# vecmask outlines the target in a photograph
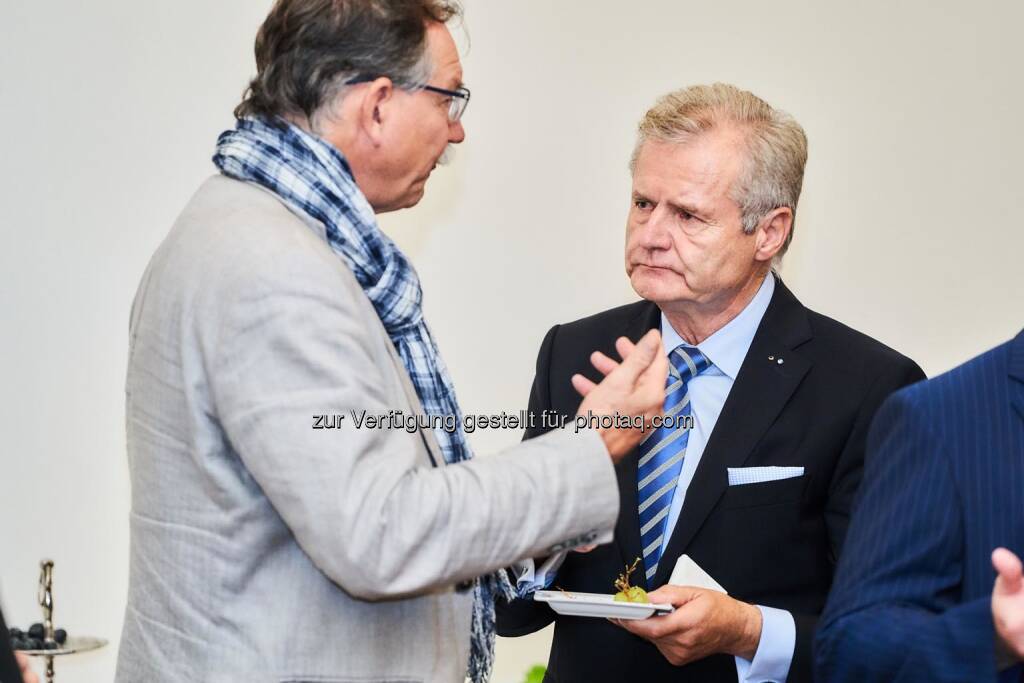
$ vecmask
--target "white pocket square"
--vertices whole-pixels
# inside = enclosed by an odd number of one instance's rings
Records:
[[[761,483],[799,477],[804,475],[804,467],[788,467],[766,466],[764,467],[727,468],[729,486],[734,486]]]

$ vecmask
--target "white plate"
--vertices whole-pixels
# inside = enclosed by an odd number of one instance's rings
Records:
[[[600,594],[577,592],[547,591],[537,591],[534,595],[535,600],[546,602],[557,612],[564,615],[626,619],[644,619],[656,614],[660,615],[670,613],[675,610],[671,604],[616,602],[612,594]]]

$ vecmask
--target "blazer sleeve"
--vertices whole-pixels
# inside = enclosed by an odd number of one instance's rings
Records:
[[[988,598],[958,604],[964,552],[962,509],[947,453],[931,427],[932,422],[910,392],[899,392],[883,407],[872,429],[863,488],[816,643],[816,672],[818,680],[863,682],[995,680],[994,632]]]
[[[535,601],[531,598],[523,599],[518,598],[508,602],[501,599],[496,600],[496,621],[498,635],[505,637],[514,637],[526,635],[538,631],[554,621],[556,613],[545,603]],[[552,427],[545,427],[541,419],[543,411],[551,410],[550,381],[550,363],[552,351],[559,327],[556,325],[549,330],[542,343],[538,354],[535,376],[531,390],[527,411],[535,417],[531,427],[526,430],[524,439],[529,440],[550,431]]]
[[[825,508],[825,518],[830,546],[829,553],[832,564],[837,562],[845,540],[856,495],[861,482],[867,437],[872,420],[885,400],[898,389],[925,379],[923,371],[911,360],[901,357],[899,362],[891,367],[888,372],[881,373],[866,394],[855,419],[853,427],[837,462],[829,488],[828,499]],[[819,614],[793,613],[796,630],[796,640],[789,678],[790,683],[799,683],[810,680],[813,667],[813,648],[814,636],[819,620]]]
[[[312,257],[306,250],[286,249],[272,255],[273,263],[244,263],[213,282],[201,338],[207,352],[214,415],[245,469],[238,475],[254,479],[315,565],[349,594],[365,600],[391,599],[427,593],[548,551],[552,545],[614,527],[618,509],[618,493],[612,463],[597,432],[560,433],[513,447],[503,453],[437,469],[425,464],[420,436],[397,429],[355,429],[350,411],[385,414],[406,403],[375,314],[352,276],[329,251]],[[313,415],[344,415],[341,429],[313,430]]]

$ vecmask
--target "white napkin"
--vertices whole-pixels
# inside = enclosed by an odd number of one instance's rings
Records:
[[[694,561],[689,556],[684,554],[678,558],[668,583],[673,585],[690,586],[716,591],[728,594],[726,590],[718,583]]]

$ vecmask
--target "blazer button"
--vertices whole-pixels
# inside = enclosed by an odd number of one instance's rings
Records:
[[[462,593],[466,592],[474,587],[474,580],[465,580],[467,581],[462,581],[456,584],[455,588],[457,592]]]

